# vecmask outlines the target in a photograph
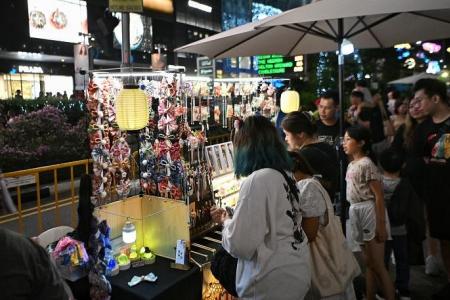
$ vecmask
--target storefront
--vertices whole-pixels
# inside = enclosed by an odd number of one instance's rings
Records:
[[[63,94],[65,92],[69,97],[73,92],[74,88],[73,75],[73,64],[59,63],[30,62],[24,61],[17,62],[11,61],[0,61],[0,99],[5,99],[14,98],[17,90],[20,90],[24,99],[33,99],[38,98],[40,93],[51,93],[55,96],[59,93]]]

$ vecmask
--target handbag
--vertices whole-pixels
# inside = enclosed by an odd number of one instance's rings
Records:
[[[326,209],[325,216],[327,219],[324,226],[320,226],[316,239],[309,244],[312,264],[312,285],[317,290],[321,297],[326,297],[343,293],[354,278],[361,273],[359,266],[353,254],[347,245],[346,240],[343,234],[339,217],[334,214],[334,210],[327,192],[325,190],[317,180],[313,180],[319,189],[326,203]]]
[[[211,264],[211,271],[214,276],[225,289],[227,292],[233,296],[238,297],[236,290],[236,275],[237,265],[238,259],[234,257],[229,253],[221,246],[215,253],[212,259]],[[299,201],[298,194],[298,190],[293,179],[286,174],[284,170],[278,169],[273,169],[278,171],[282,174],[286,181],[289,187],[289,193],[293,195],[294,199],[298,202]],[[294,231],[294,236],[296,233]]]
[[[211,262],[211,271],[214,276],[220,283],[227,292],[233,296],[238,297],[236,290],[236,272],[238,259],[232,256],[221,246],[215,253]]]

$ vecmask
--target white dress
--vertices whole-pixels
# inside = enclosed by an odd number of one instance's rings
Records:
[[[238,258],[236,277],[236,290],[241,299],[264,299],[271,300],[275,299],[294,300],[303,299],[310,286],[311,278],[309,249],[306,236],[303,232],[303,241],[296,245],[297,251],[291,246],[295,240],[293,236],[293,220],[285,213],[293,208],[289,201],[284,178],[278,171],[271,169],[262,169],[254,172],[242,182],[238,201],[233,219],[225,221],[222,236],[223,247],[232,255]],[[301,225],[301,215],[295,220]]]

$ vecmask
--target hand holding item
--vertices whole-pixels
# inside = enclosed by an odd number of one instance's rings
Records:
[[[225,220],[229,219],[229,217],[225,209],[222,208],[212,207],[210,213],[212,219],[214,223],[223,224]]]

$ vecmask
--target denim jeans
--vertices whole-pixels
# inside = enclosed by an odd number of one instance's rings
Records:
[[[408,259],[407,242],[407,235],[392,235],[392,240],[386,241],[385,246],[385,264],[387,269],[389,270],[389,263],[392,251],[394,252],[396,275],[395,285],[401,294],[404,291],[409,291],[410,270],[409,265]]]

